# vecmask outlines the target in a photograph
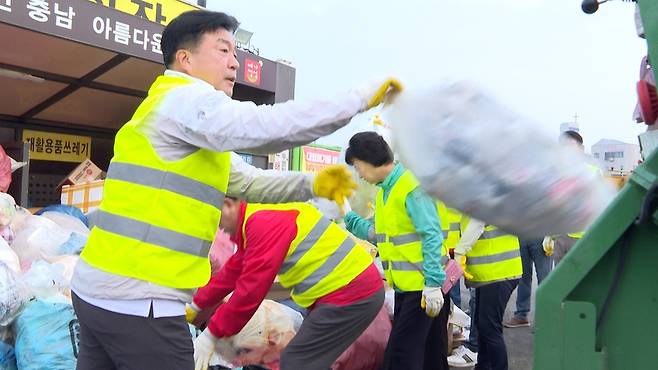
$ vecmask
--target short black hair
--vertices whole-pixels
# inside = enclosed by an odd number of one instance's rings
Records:
[[[348,148],[346,149],[345,160],[349,165],[353,165],[354,158],[360,160],[375,166],[380,166],[392,163],[394,158],[393,154],[391,149],[382,136],[373,131],[356,133],[350,140]]]
[[[564,131],[561,135],[562,137],[570,139],[577,142],[582,146],[584,142],[582,137],[578,132],[571,130],[566,130],[568,131]]]
[[[176,52],[182,48],[192,48],[196,47],[202,35],[209,32],[213,32],[219,29],[224,29],[232,33],[237,30],[239,23],[236,18],[221,12],[217,12],[205,10],[193,10],[182,13],[170,22],[164,29],[161,39],[161,48],[165,65],[168,69],[174,61]]]

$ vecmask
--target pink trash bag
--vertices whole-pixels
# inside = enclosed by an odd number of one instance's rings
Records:
[[[386,308],[383,307],[368,328],[362,334],[332,365],[332,370],[378,370],[381,366],[383,362],[384,354],[390,334],[392,329],[392,325]]]
[[[226,262],[235,252],[235,248],[234,243],[230,240],[230,236],[226,233],[220,229],[218,229],[214,240],[211,246],[209,253],[209,259],[211,264],[211,268],[212,274],[217,273]]]
[[[7,192],[10,186],[12,178],[11,177],[12,173],[11,164],[11,159],[0,145],[0,192]]]

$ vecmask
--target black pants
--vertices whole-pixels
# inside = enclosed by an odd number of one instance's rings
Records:
[[[385,352],[383,370],[448,370],[447,355],[447,324],[450,303],[449,297],[444,295],[445,302],[438,316],[434,318],[429,318],[421,307],[421,292],[395,292],[394,318],[392,330]]]
[[[502,322],[505,309],[511,294],[518,284],[519,280],[517,280],[495,282],[478,288],[476,288],[476,298],[474,319],[478,332],[478,362],[475,369],[480,370],[504,370],[508,369],[508,361],[505,342],[503,336],[503,327]]]
[[[90,304],[72,294],[73,305],[80,324],[80,349],[76,370],[147,370],[151,369],[166,370],[194,370],[193,345],[189,328],[184,316],[157,318],[126,315],[108,311]]]

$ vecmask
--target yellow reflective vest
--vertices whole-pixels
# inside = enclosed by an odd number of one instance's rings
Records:
[[[474,276],[466,282],[471,287],[476,287],[500,281],[517,279],[521,277],[523,272],[522,264],[520,256],[520,244],[517,237],[506,233],[494,226],[490,225],[486,225],[483,233],[466,255],[466,271]],[[466,217],[462,224],[463,229],[465,229],[469,221]]]
[[[318,299],[347,285],[370,266],[373,262],[372,256],[352,239],[347,232],[322,215],[314,206],[304,203],[272,204],[251,204],[247,203],[242,231],[245,244],[248,248],[248,239],[245,228],[249,218],[259,211],[282,210],[295,210],[299,212],[296,218],[297,234],[290,246],[288,252],[278,273],[279,282],[282,286],[291,290],[291,298],[299,305],[303,307],[309,307]]]
[[[442,202],[438,200],[437,207],[444,240],[444,244],[448,250],[454,249],[461,238],[461,223],[462,215],[456,210],[449,208]]]
[[[409,170],[405,170],[391,189],[386,202],[383,199],[383,189],[379,190],[376,200],[375,215],[375,226],[378,249],[387,281],[390,286],[402,291],[421,291],[424,287],[423,260],[421,238],[417,233],[412,221],[407,212],[405,203],[408,194],[419,186],[419,182]],[[447,250],[444,243],[441,250],[441,260],[444,265],[447,260]]]
[[[199,149],[186,157],[175,161],[166,161],[157,154],[144,132],[149,126],[158,124],[157,109],[171,90],[189,83],[187,79],[170,76],[160,76],[151,87],[147,97],[138,108],[130,121],[123,126],[116,135],[114,152],[104,185],[104,195],[98,211],[98,222],[91,232],[81,258],[90,265],[107,272],[151,282],[164,286],[182,289],[197,288],[206,284],[210,277],[210,265],[208,259],[208,252],[215,235],[220,218],[224,195],[227,188],[230,168],[230,154]]]

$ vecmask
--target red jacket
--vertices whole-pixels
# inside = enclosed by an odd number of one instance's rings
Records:
[[[240,208],[237,231],[230,239],[238,246],[237,251],[211,279],[206,286],[198,290],[193,300],[196,305],[202,309],[214,306],[226,297],[229,293],[234,292],[228,302],[220,306],[210,320],[208,327],[212,334],[218,337],[225,337],[237,334],[246,324],[253,315],[269,291],[293,241],[297,234],[296,218],[299,212],[295,210],[261,210],[251,215],[245,226],[246,244],[241,232],[243,228],[246,205],[243,201]],[[349,284],[317,300],[314,305],[321,304],[348,305],[370,296],[383,287],[383,283],[376,266],[372,264]]]

